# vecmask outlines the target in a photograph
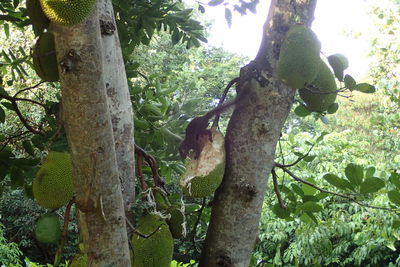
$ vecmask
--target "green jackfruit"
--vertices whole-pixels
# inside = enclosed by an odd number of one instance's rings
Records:
[[[173,249],[173,239],[168,226],[162,218],[155,214],[149,214],[139,218],[137,231],[145,235],[152,235],[146,238],[142,237],[134,233],[132,236],[132,241],[134,256],[134,267],[169,267],[172,259]]]
[[[26,3],[27,14],[29,17],[31,21],[34,31],[40,33],[38,32],[43,32],[43,30],[47,28],[50,22],[48,18],[46,17],[41,8],[40,1],[38,0],[27,0]]]
[[[186,172],[181,176],[180,185],[183,192],[190,197],[202,198],[211,195],[219,186],[221,184],[225,168],[225,156],[224,137],[218,130],[211,128],[213,141],[211,142],[207,139],[198,159],[192,159],[187,163]]]
[[[63,25],[68,26],[78,24],[85,20],[91,13],[94,8],[96,1],[94,0],[40,0],[40,2],[42,9],[45,14],[52,22]]]
[[[316,77],[318,72],[320,56],[319,56],[321,45],[314,32],[310,29],[301,25],[294,25],[289,30],[281,47],[279,59],[277,63],[277,73],[282,82],[293,88],[302,88],[307,83],[311,83]]]
[[[35,235],[36,239],[40,242],[45,243],[56,243],[59,239],[61,235],[61,231],[60,229],[61,225],[57,215],[53,214],[46,214],[42,216],[41,216],[37,222],[36,221]]]
[[[326,94],[326,92],[335,91],[337,90],[336,82],[333,74],[327,64],[320,59],[320,66],[318,74],[315,80],[311,84],[308,88],[303,88],[299,90],[299,94],[301,98],[306,104],[307,108],[311,111],[320,112],[326,111],[330,105],[334,103],[337,95],[337,93]]]
[[[68,153],[54,152],[49,152],[48,156],[37,173],[33,183],[33,191],[34,197],[40,205],[46,208],[58,208],[66,204],[73,196],[72,173],[72,166],[70,156]]]
[[[173,237],[174,238],[178,239],[185,235],[186,231],[185,214],[181,211],[180,207],[176,207],[171,207],[168,211],[171,217],[168,219],[166,221]]]
[[[37,41],[34,47],[32,56],[33,60],[33,65],[37,75],[45,81],[54,82],[59,80],[59,76],[56,56],[54,39],[54,35],[50,32],[46,32],[41,35]]]
[[[75,255],[74,256],[69,265],[67,266],[72,267],[84,267],[88,266],[88,259],[87,254],[81,253]]]

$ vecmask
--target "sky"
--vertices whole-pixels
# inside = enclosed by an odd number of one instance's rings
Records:
[[[335,53],[340,53],[345,55],[350,61],[350,66],[347,72],[357,79],[363,79],[367,74],[369,67],[369,61],[368,56],[370,45],[365,35],[358,33],[367,33],[372,25],[368,13],[368,3],[375,2],[370,0],[319,0],[315,12],[315,19],[312,27],[322,44],[322,53],[328,56]],[[226,50],[243,54],[247,56],[251,59],[255,57],[261,40],[262,28],[268,13],[270,2],[269,0],[261,0],[257,7],[257,14],[255,15],[249,12],[247,16],[241,16],[235,12],[234,14],[232,28],[228,27],[224,17],[224,7],[213,7],[207,8],[206,13],[209,19],[213,20],[213,26],[211,31],[211,35],[208,39],[211,45],[224,47]],[[356,39],[354,35],[360,36]]]

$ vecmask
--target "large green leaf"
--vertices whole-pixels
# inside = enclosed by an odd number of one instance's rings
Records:
[[[369,177],[371,178],[367,178],[361,183],[360,188],[360,193],[364,194],[373,193],[378,191],[385,186],[385,182],[381,179],[376,177]]]
[[[362,166],[351,163],[347,165],[347,166],[345,169],[345,174],[348,180],[353,184],[357,186],[359,186],[362,182],[364,177],[364,171]]]
[[[400,206],[400,192],[398,191],[392,190],[394,191],[390,191],[387,193],[388,195],[389,200],[398,206]]]
[[[400,190],[400,175],[399,173],[395,173],[393,172],[390,177],[389,179],[397,188],[398,189]]]
[[[286,219],[290,217],[290,210],[286,208],[287,209],[282,208],[277,202],[272,208],[273,213],[278,217],[282,219]]]
[[[320,205],[314,202],[308,201],[304,203],[300,206],[301,211],[313,213],[316,212],[320,212],[324,209]]]
[[[350,189],[347,181],[333,174],[327,174],[323,176],[323,177],[327,182],[336,187],[340,189],[345,190]]]

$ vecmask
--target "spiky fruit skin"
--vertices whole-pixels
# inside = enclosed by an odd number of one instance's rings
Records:
[[[40,242],[45,243],[56,243],[59,239],[61,235],[61,231],[60,229],[61,225],[57,215],[53,214],[46,214],[42,216],[41,216],[37,222],[36,221],[35,235],[36,239]]]
[[[55,48],[54,35],[49,32],[44,32],[39,38],[36,43],[34,47],[32,56],[33,60],[33,65],[36,72],[39,77],[48,82],[54,82],[59,80],[59,77],[57,61]]]
[[[40,0],[40,2],[42,9],[45,14],[52,22],[66,26],[70,26],[81,23],[83,21],[90,15],[95,6],[96,0]]]
[[[40,1],[38,0],[27,0],[26,2],[27,14],[31,20],[32,25],[35,31],[39,31],[41,32],[48,27],[50,21],[49,20],[45,15],[42,10],[41,8]]]
[[[277,72],[278,76],[282,82],[293,88],[302,88],[307,83],[311,83],[317,76],[319,65],[318,63],[320,59],[319,55],[321,47],[320,41],[312,30],[302,25],[294,25],[289,30],[281,47],[279,59],[277,63]]]
[[[134,233],[132,236],[132,241],[134,256],[134,267],[169,267],[171,263],[173,252],[173,239],[168,226],[162,218],[154,214],[149,214],[140,218],[138,224],[137,231],[145,235],[153,234],[147,238],[141,237]]]
[[[184,214],[179,207],[171,207],[168,211],[171,217],[166,221],[168,225],[171,232],[173,238],[178,239],[182,237],[186,231],[185,230],[184,224],[185,222],[185,218]]]
[[[306,104],[307,108],[311,111],[320,112],[326,111],[330,105],[334,103],[336,99],[337,93],[327,94],[322,94],[314,93],[319,91],[325,93],[331,91],[336,91],[337,87],[335,79],[333,74],[327,64],[320,59],[320,68],[317,76],[315,80],[311,84],[311,89],[303,88],[299,90],[299,94],[301,98]]]
[[[33,191],[34,197],[40,205],[46,208],[58,208],[66,204],[73,196],[72,173],[72,166],[70,156],[68,153],[56,152],[49,152],[48,158],[46,159],[37,173],[33,182]]]
[[[223,178],[225,167],[225,156],[224,137],[217,129],[211,129],[212,133],[212,143],[207,139],[198,159],[191,159],[186,166],[186,172],[181,176],[180,185],[183,193],[190,197],[201,198],[208,196],[214,193],[221,183]]]

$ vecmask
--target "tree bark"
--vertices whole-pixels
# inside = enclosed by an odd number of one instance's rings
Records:
[[[135,196],[135,174],[134,151],[134,130],[132,106],[122,53],[117,30],[113,8],[111,0],[100,0],[99,13],[102,41],[105,83],[109,108],[112,122],[119,177],[121,183],[125,212],[128,218],[133,221],[133,214],[130,209],[134,202]]]
[[[104,70],[103,50],[100,30],[99,15],[96,7],[91,16],[83,23],[70,27],[52,25],[55,36],[57,56],[59,64],[62,92],[63,120],[71,152],[73,165],[73,179],[77,206],[80,211],[79,223],[84,242],[85,252],[88,256],[90,266],[130,266],[129,251],[121,186],[119,179],[111,117],[108,108]]]
[[[268,17],[264,26],[263,39],[256,59],[241,70],[239,83],[237,87],[238,95],[241,99],[236,106],[228,125],[226,139],[226,167],[225,174],[222,184],[217,191],[214,198],[210,223],[200,261],[201,267],[230,266],[247,267],[258,233],[258,228],[266,187],[267,179],[274,163],[276,145],[279,139],[283,125],[290,111],[296,91],[282,84],[277,77],[275,70],[281,44],[290,25],[297,23],[310,25],[313,19],[316,0],[272,0]]]

